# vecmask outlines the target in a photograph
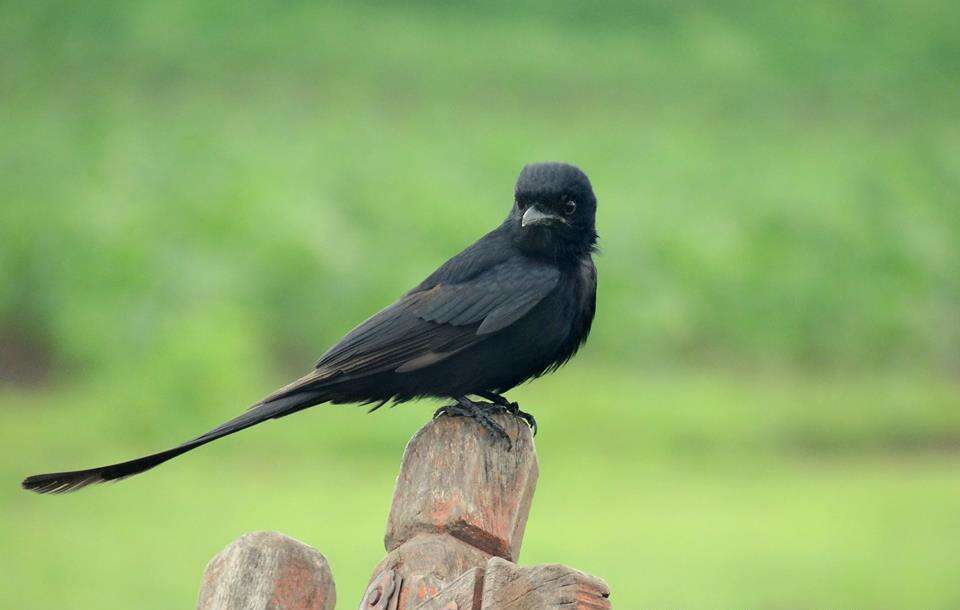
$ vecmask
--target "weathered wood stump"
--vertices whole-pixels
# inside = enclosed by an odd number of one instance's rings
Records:
[[[563,565],[555,564],[521,567],[494,556],[489,560],[483,585],[481,610],[538,610],[548,608],[571,608],[579,610],[610,610],[609,589],[604,581]]]
[[[334,610],[336,599],[335,587],[332,574],[325,558],[317,550],[276,532],[256,532],[244,536],[229,545],[209,562],[203,577],[198,603],[198,610],[263,610],[267,608],[289,610]]]
[[[423,427],[408,443],[398,477],[385,538],[386,549],[391,552],[418,534],[447,534],[485,553],[516,561],[518,555],[539,472],[538,463],[529,429],[515,418],[502,416],[499,420],[512,440],[512,451],[501,442],[497,443],[474,422],[464,418],[442,417]]]
[[[386,556],[375,569],[360,603],[360,610],[610,610],[609,589],[603,581],[563,565],[516,566],[539,472],[532,434],[525,424],[510,416],[497,417],[511,438],[512,448],[488,435],[476,422],[462,418],[441,417],[425,425],[407,444],[395,490],[385,537]],[[199,610],[305,610],[332,610],[336,599],[333,579],[325,559],[315,550],[280,534],[266,532],[246,535],[230,545],[210,562],[205,572],[198,605]]]
[[[495,439],[470,419],[443,417],[426,424],[408,443],[398,477],[385,537],[386,557],[375,569],[359,609],[363,610],[479,610],[483,609],[536,610],[589,610],[610,608],[609,590],[603,581],[561,565],[520,568],[511,563],[518,558],[538,474],[538,464],[531,431],[516,418],[501,415],[497,421],[508,431],[513,449]]]

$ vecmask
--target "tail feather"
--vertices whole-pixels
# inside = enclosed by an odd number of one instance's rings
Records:
[[[28,476],[21,484],[24,489],[40,493],[65,493],[74,491],[92,484],[121,480],[145,471],[203,445],[260,423],[268,419],[281,417],[324,401],[321,392],[316,390],[302,392],[255,405],[245,412],[204,434],[173,448],[125,462],[90,469]]]

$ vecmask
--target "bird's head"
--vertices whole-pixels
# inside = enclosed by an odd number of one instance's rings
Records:
[[[537,163],[524,166],[516,183],[514,205],[507,220],[513,233],[515,243],[525,251],[553,258],[578,257],[594,250],[597,237],[595,225],[596,199],[588,178],[577,166],[561,163]]]

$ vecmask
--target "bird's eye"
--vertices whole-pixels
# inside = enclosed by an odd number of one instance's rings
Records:
[[[572,215],[576,210],[576,203],[571,200],[565,203],[564,211],[567,216]]]
[[[518,209],[523,210],[526,206],[527,204],[522,201],[516,198],[515,202],[518,208]]]

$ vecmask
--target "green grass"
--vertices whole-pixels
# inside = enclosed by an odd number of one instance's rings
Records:
[[[960,66],[957,2],[646,2],[412,3],[402,7],[365,3],[111,2],[8,2],[0,6],[0,476],[0,597],[12,608],[190,607],[205,560],[244,531],[275,528],[319,547],[332,560],[344,607],[352,607],[381,552],[381,536],[402,445],[431,412],[425,404],[367,417],[348,407],[322,409],[224,441],[118,487],[44,499],[19,492],[15,484],[30,471],[97,464],[167,446],[218,423],[304,369],[341,333],[403,292],[505,215],[521,164],[550,158],[578,163],[591,175],[599,198],[599,310],[591,341],[572,367],[514,393],[540,419],[542,476],[522,560],[565,562],[607,578],[620,608],[957,608],[957,574],[960,323],[960,108],[955,99]]]
[[[835,379],[805,379],[772,374],[753,378],[717,373],[668,373],[653,375],[586,363],[524,388],[515,395],[537,414],[543,430],[537,441],[542,470],[521,558],[524,563],[563,562],[604,577],[611,584],[617,606],[652,608],[854,608],[953,608],[960,596],[955,574],[960,565],[954,533],[960,525],[960,459],[952,449],[960,442],[960,401],[957,385],[926,377]],[[4,579],[8,603],[18,608],[47,608],[67,600],[72,607],[163,607],[191,605],[205,562],[229,541],[248,531],[276,529],[324,551],[334,569],[342,607],[352,607],[383,552],[382,536],[403,444],[431,412],[430,406],[414,404],[368,416],[354,407],[322,407],[226,440],[133,480],[64,497],[38,497],[16,490],[16,481],[29,471],[96,464],[157,449],[201,430],[194,424],[174,423],[162,407],[128,414],[129,407],[87,394],[0,398],[0,443],[8,457],[0,466]],[[206,427],[237,410],[222,404]]]
[[[929,456],[905,460],[857,459],[828,464],[776,459],[751,466],[706,463],[652,468],[634,460],[602,460],[580,455],[545,463],[521,558],[523,563],[563,562],[604,577],[611,586],[617,606],[651,608],[852,608],[857,607],[952,608],[960,595],[955,576],[960,566],[951,532],[958,528],[958,459]],[[246,531],[276,529],[318,547],[332,564],[342,608],[355,606],[375,565],[383,556],[382,537],[396,465],[366,463],[351,455],[319,457],[301,454],[299,463],[272,460],[274,468],[264,468],[261,456],[180,467],[127,487],[36,504],[18,498],[6,518],[7,542],[5,600],[19,608],[78,607],[191,607],[205,563],[223,546]]]

